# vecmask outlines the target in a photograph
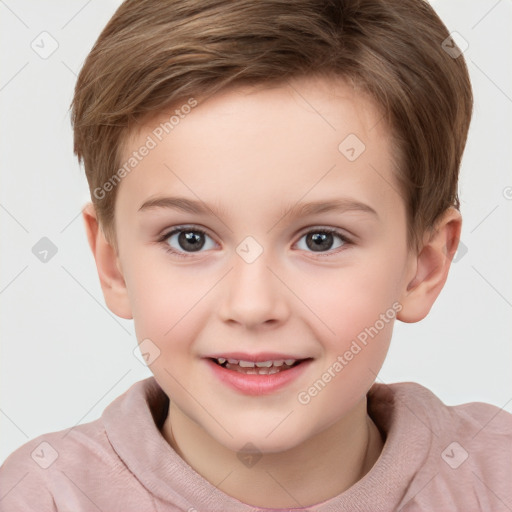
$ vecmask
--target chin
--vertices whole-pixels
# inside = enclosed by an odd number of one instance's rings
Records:
[[[210,433],[218,442],[231,451],[238,453],[243,452],[253,452],[257,454],[262,454],[281,453],[295,448],[306,440],[304,429],[296,425],[290,425],[289,429],[282,428],[282,425],[276,428],[277,422],[270,426],[266,424],[258,424],[253,422],[248,428],[241,428],[240,424],[237,425],[237,430],[230,429],[231,437],[224,432],[220,436],[218,431],[214,434]]]

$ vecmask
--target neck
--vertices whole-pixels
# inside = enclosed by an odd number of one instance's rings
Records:
[[[260,459],[250,459],[247,465],[242,464],[236,453],[226,448],[211,437],[198,425],[189,418],[171,402],[169,413],[162,430],[164,437],[180,456],[197,472],[221,491],[247,504],[258,507],[279,508],[289,508],[311,506],[341,494],[363,477],[372,467],[382,451],[383,441],[375,424],[366,413],[366,397],[347,416],[292,449],[283,452],[252,455]]]

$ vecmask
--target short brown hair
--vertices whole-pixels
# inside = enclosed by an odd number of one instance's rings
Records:
[[[397,175],[408,211],[408,241],[417,245],[420,237],[450,205],[459,208],[457,189],[459,168],[472,114],[473,97],[467,68],[463,57],[444,50],[450,32],[425,0],[126,0],[118,9],[100,35],[85,62],[77,81],[72,107],[75,153],[83,163],[91,192],[98,190],[118,172],[123,142],[140,120],[195,96],[209,96],[227,86],[253,84],[278,83],[303,76],[331,76],[343,78],[374,99],[381,108],[400,153]],[[102,198],[92,193],[92,200],[107,240],[118,250],[114,226],[114,210],[117,186]]]

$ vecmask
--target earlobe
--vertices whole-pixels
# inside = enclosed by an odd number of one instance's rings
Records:
[[[129,319],[133,319],[128,293],[119,258],[111,244],[109,244],[98,222],[94,206],[90,201],[82,210],[82,214],[89,245],[94,256],[102,290],[107,306],[113,313],[122,318]]]
[[[462,222],[460,212],[454,208],[448,208],[431,232],[426,236],[422,247],[416,258],[416,266],[415,275],[406,285],[401,299],[402,309],[397,316],[399,320],[409,323],[420,321],[427,315],[445,284],[452,261],[458,246]]]

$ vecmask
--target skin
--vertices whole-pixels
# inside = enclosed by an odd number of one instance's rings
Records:
[[[460,235],[461,219],[457,210],[448,209],[433,230],[425,235],[420,251],[408,249],[406,209],[395,174],[390,134],[376,105],[343,82],[317,78],[301,78],[281,86],[235,87],[202,101],[120,182],[115,210],[118,252],[106,241],[91,203],[83,210],[86,229],[108,308],[121,318],[133,318],[138,342],[148,338],[161,352],[149,367],[172,403],[162,433],[184,460],[220,490],[248,504],[261,507],[310,506],[342,493],[369,472],[382,451],[384,440],[367,412],[366,396],[383,363],[392,338],[392,320],[307,404],[299,403],[298,394],[311,386],[348,349],[354,339],[394,305],[399,304],[398,320],[416,323],[427,314],[444,284]],[[278,352],[314,358],[306,370],[286,387],[270,395],[247,396],[224,385],[213,374],[202,357],[231,351]],[[292,216],[288,207],[297,203],[344,198],[363,203],[376,211],[351,210]],[[157,196],[179,196],[202,201],[220,213],[195,214],[163,207],[138,212],[142,203]],[[194,225],[208,233],[200,253],[180,246],[177,236],[157,241],[175,226]],[[123,150],[127,159],[170,114],[160,113],[131,134]],[[315,252],[307,244],[306,234],[322,232],[320,228],[335,228],[351,242],[344,243],[334,235],[323,252]],[[338,149],[339,144],[352,132],[366,145],[366,150],[352,163]],[[252,236],[264,252],[253,262],[248,264],[235,250],[247,236]],[[249,468],[236,454],[250,441],[263,456]],[[187,255],[183,258],[165,251],[170,247]]]

